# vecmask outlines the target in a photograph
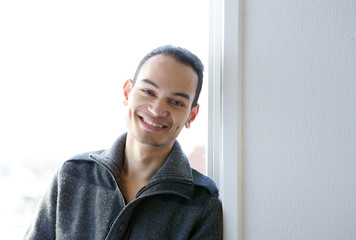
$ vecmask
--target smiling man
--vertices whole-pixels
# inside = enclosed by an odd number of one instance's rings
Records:
[[[128,131],[117,139],[109,149],[77,155],[64,163],[55,176],[51,186],[42,199],[36,219],[28,230],[25,239],[190,239],[222,239],[222,212],[221,203],[218,198],[218,191],[213,181],[190,167],[188,160],[176,140],[183,127],[189,128],[199,112],[198,98],[201,90],[203,75],[203,65],[197,57],[186,49],[170,46],[156,48],[142,59],[132,80],[127,80],[124,86],[124,104],[126,108],[125,117]]]

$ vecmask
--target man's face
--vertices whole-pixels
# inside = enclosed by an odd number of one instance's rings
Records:
[[[128,129],[128,134],[132,134],[135,140],[141,143],[152,147],[171,146],[185,125],[189,127],[190,122],[193,121],[198,112],[199,105],[192,109],[192,103],[194,99],[198,81],[198,77],[195,71],[189,66],[176,61],[174,58],[160,54],[149,58],[143,65],[137,77],[135,84],[130,93],[126,95],[125,105],[127,106],[127,110],[126,121]]]

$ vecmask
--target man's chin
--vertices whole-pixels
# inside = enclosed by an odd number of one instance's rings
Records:
[[[157,140],[157,139],[150,136],[140,136],[135,138],[137,139],[136,140],[142,144],[147,146],[148,147],[157,148],[162,146],[163,144]]]

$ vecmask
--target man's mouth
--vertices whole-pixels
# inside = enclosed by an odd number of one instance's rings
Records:
[[[154,127],[161,128],[165,128],[166,126],[156,123],[153,122],[149,120],[144,118],[141,116],[140,115],[140,119],[141,119],[147,124]]]

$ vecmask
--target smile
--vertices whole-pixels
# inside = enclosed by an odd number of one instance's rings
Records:
[[[152,122],[142,117],[141,118],[142,120],[149,125],[160,128],[164,128],[165,126]]]

